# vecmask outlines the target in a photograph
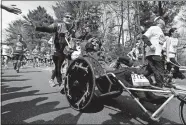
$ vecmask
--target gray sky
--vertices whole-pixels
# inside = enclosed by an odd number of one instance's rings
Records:
[[[8,24],[9,23],[14,20],[22,18],[22,16],[27,14],[29,10],[32,10],[37,8],[38,6],[45,7],[46,11],[47,9],[47,13],[48,13],[55,18],[54,12],[52,8],[52,5],[56,5],[55,4],[56,1],[2,1],[2,4],[5,5],[13,5],[13,4],[15,5],[22,10],[22,14],[18,15],[13,14],[8,12],[4,10],[2,10],[2,29],[7,28]]]
[[[2,40],[5,40],[6,35],[5,28],[7,28],[9,23],[10,23],[15,20],[19,19],[23,19],[22,18],[23,15],[27,15],[29,11],[29,10],[33,10],[37,8],[39,6],[44,7],[47,11],[47,13],[51,15],[55,20],[56,18],[54,12],[52,8],[52,5],[55,5],[56,1],[2,1],[2,4],[5,5],[15,5],[20,9],[22,10],[22,14],[17,15],[12,13],[10,13],[2,9],[2,14],[1,18],[2,16],[1,22],[2,20],[2,29],[1,27],[2,33]]]

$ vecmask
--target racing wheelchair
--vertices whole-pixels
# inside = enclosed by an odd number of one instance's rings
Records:
[[[177,98],[180,102],[179,109],[180,116],[182,123],[186,125],[186,88],[179,86],[168,88],[165,87],[163,88],[151,85],[147,79],[143,75],[138,73],[139,69],[135,68],[123,67],[121,69],[117,70],[104,69],[100,63],[96,59],[90,55],[83,55],[85,56],[79,57],[72,61],[68,67],[64,80],[64,87],[65,93],[67,100],[72,108],[79,111],[82,111],[88,108],[92,102],[94,96],[98,96],[98,98],[107,97],[111,98],[115,98],[121,95],[123,91],[126,91],[135,101],[139,106],[152,120],[157,121],[159,120],[159,116],[162,111],[165,107],[173,98]],[[138,91],[139,92],[158,94],[163,94],[168,95],[157,109],[157,110],[152,113],[150,113],[148,109],[147,110],[141,101],[151,101],[155,103],[162,99],[162,98],[151,100],[141,100],[138,95]],[[95,89],[99,90],[99,94],[96,93]],[[171,80],[171,77],[166,78]]]
[[[129,67],[122,67],[117,70],[109,66],[105,66],[103,62],[97,60],[93,54],[86,54],[79,56],[80,50],[79,52],[77,48],[74,54],[71,58],[74,58],[69,62],[64,78],[64,91],[68,102],[70,106],[74,109],[78,111],[83,111],[89,108],[94,99],[94,97],[99,98],[115,98],[121,95],[123,91],[126,91],[134,100],[139,106],[151,119],[155,121],[159,121],[159,117],[165,107],[173,98],[177,98],[180,102],[179,108],[180,118],[182,123],[186,125],[186,87],[180,86],[175,86],[167,88],[168,87],[158,87],[151,84],[149,80],[143,75],[142,76],[141,68]],[[143,102],[156,103],[160,105],[155,111],[151,112],[146,107]],[[168,82],[172,81],[172,70],[165,75],[165,80],[168,84]],[[140,93],[146,94],[146,98],[140,98]],[[73,48],[68,40],[66,40],[69,48]],[[162,97],[163,94],[167,97]],[[75,41],[74,44],[75,46]]]

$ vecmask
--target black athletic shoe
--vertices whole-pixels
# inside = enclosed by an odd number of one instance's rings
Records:
[[[65,94],[65,91],[63,87],[62,90],[60,92],[61,94]]]

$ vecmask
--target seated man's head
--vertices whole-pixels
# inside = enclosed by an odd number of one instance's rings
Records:
[[[74,17],[72,13],[68,12],[67,11],[64,15],[63,20],[64,23],[69,24],[73,24],[74,20]]]

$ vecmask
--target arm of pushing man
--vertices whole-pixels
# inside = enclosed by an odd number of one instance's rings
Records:
[[[147,36],[143,35],[142,38],[142,39],[146,45],[147,44],[152,50],[155,50],[155,48],[149,40]]]
[[[35,30],[37,31],[44,32],[53,33],[57,31],[57,24],[52,24],[48,26],[37,27],[36,25]]]

